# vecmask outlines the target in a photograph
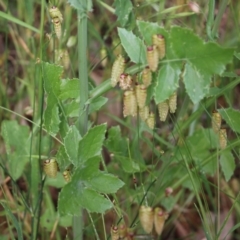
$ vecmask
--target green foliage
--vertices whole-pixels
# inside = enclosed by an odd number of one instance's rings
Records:
[[[227,123],[231,129],[235,132],[240,133],[240,124],[239,126],[240,112],[237,110],[235,110],[231,108],[227,108],[229,109],[220,109],[218,110],[222,117]]]
[[[163,61],[163,66],[159,69],[158,78],[155,90],[155,100],[157,104],[169,98],[178,87],[178,82],[182,64],[185,63],[185,68],[183,74],[183,81],[185,85],[187,93],[193,102],[195,104],[202,100],[209,92],[210,85],[212,81],[213,74],[217,74],[221,75],[225,69],[225,65],[231,61],[234,53],[234,49],[224,49],[217,44],[212,42],[206,43],[200,38],[194,34],[191,30],[179,27],[172,27],[169,32],[168,32],[154,23],[139,21],[137,23],[140,32],[143,38],[148,45],[152,45],[152,34],[160,34],[165,37],[166,47],[166,56],[167,62]],[[142,45],[141,40],[131,32],[120,28],[118,30],[122,45],[130,58],[132,62],[146,64],[145,58],[140,60],[143,55],[138,54],[145,54],[146,50],[146,47]]]
[[[224,178],[225,176],[226,181],[229,181],[234,172],[234,171],[236,167],[234,158],[232,152],[228,150],[223,150],[225,151],[221,152],[220,159],[221,168],[223,173],[224,173]]]
[[[122,28],[118,28],[118,32],[121,42],[122,45],[130,58],[132,62],[146,64],[147,60],[146,59],[146,51],[145,46],[142,40],[132,33],[132,31],[127,31],[126,29]]]
[[[9,163],[9,172],[10,174],[14,180],[18,179],[23,173],[26,164],[29,160],[30,152],[30,147],[29,128],[26,126],[21,126],[16,122],[18,121],[3,121],[1,127],[1,134],[4,140]]]
[[[118,17],[118,20],[121,26],[124,27],[128,22],[130,17],[131,11],[132,13],[133,7],[132,2],[129,0],[125,1],[119,0],[115,0],[114,4],[116,7],[115,13]]]
[[[84,167],[80,167],[76,169],[72,177],[72,181],[63,188],[59,197],[58,208],[60,215],[75,215],[78,213],[76,210],[81,207],[85,208],[91,212],[103,213],[112,207],[111,201],[105,198],[101,193],[113,193],[117,191],[124,183],[113,175],[109,174],[99,171],[99,161],[102,159],[99,157],[94,157],[89,159],[85,162]]]
[[[40,226],[48,231],[54,232],[56,224],[66,227],[71,226],[72,216],[80,216],[82,209],[86,209],[91,219],[91,213],[105,214],[107,210],[116,211],[113,222],[118,224],[125,219],[135,227],[140,204],[163,207],[168,212],[178,208],[189,208],[189,198],[194,198],[194,204],[206,229],[206,235],[210,240],[214,234],[207,229],[205,215],[212,207],[207,206],[210,202],[215,204],[215,196],[206,196],[205,191],[213,187],[224,194],[225,190],[215,183],[215,178],[228,182],[234,175],[237,164],[236,158],[239,145],[239,140],[232,140],[232,133],[228,140],[226,150],[219,149],[219,134],[210,129],[211,123],[209,117],[213,107],[220,106],[217,98],[223,95],[229,107],[233,105],[232,89],[240,82],[233,64],[227,67],[234,55],[236,64],[240,58],[239,49],[224,48],[215,42],[217,18],[215,22],[214,7],[208,11],[212,14],[207,20],[207,34],[211,42],[206,41],[205,31],[197,27],[194,31],[190,29],[191,24],[202,18],[202,24],[206,24],[206,19],[200,14],[194,17],[195,12],[174,12],[181,10],[182,6],[173,6],[163,10],[165,2],[154,3],[150,1],[136,7],[131,1],[114,0],[114,9],[103,1],[95,1],[99,11],[91,15],[91,21],[98,12],[104,12],[104,21],[99,20],[96,29],[94,21],[89,25],[87,15],[92,9],[92,0],[68,0],[69,4],[78,11],[68,11],[63,26],[69,25],[61,39],[54,39],[54,48],[71,48],[66,42],[70,39],[69,32],[75,32],[78,25],[78,44],[79,64],[75,61],[77,54],[71,54],[71,69],[66,69],[56,64],[40,61],[35,68],[39,85],[36,87],[27,82],[25,75],[18,84],[25,83],[23,88],[38,89],[35,93],[45,109],[40,113],[41,106],[35,98],[28,101],[36,104],[31,128],[19,124],[15,121],[2,121],[1,132],[6,151],[6,161],[2,161],[1,166],[15,181],[24,175],[23,179],[29,184],[30,190],[35,189],[39,194],[31,193],[31,212],[34,226],[40,218],[37,213],[39,206],[44,206]],[[151,73],[152,83],[147,89],[146,105],[155,115],[156,124],[153,130],[148,128],[145,122],[139,116],[132,121],[128,118],[123,120],[115,111],[111,116],[119,125],[108,128],[106,123],[95,126],[96,116],[109,99],[102,95],[111,90],[110,80],[103,81],[96,87],[87,71],[95,71],[98,65],[95,61],[99,58],[98,54],[99,46],[105,50],[108,60],[114,59],[120,51],[127,61],[125,72],[132,76],[134,85],[142,76],[142,71],[147,65],[147,47],[153,45],[152,36],[159,33],[164,38],[166,55],[159,61],[157,71]],[[166,123],[157,121],[157,104],[169,99],[174,92],[178,93],[176,113],[169,113]],[[223,126],[229,126],[236,136],[240,131],[239,124],[240,112],[231,107],[218,109],[224,121]],[[41,161],[51,157],[56,158],[59,170],[55,179],[41,174]],[[9,206],[1,202],[6,214],[16,231],[19,239],[23,239],[21,226]],[[10,15],[0,12],[0,17],[39,33],[40,31]],[[57,211],[45,186],[59,188]],[[96,239],[103,239],[98,236],[99,228],[99,215],[93,214],[94,218],[90,226],[86,226],[86,232],[96,228]],[[187,16],[186,28],[172,25],[171,19]],[[116,55],[111,42],[115,42],[116,31],[121,42],[120,50]],[[90,60],[86,59],[87,55],[86,35],[97,52],[89,52]],[[117,16],[118,28],[108,19],[106,9]],[[108,77],[112,63],[108,61],[107,65],[101,67]],[[66,181],[62,175],[65,170],[71,171],[71,181]],[[167,187],[173,188],[173,194],[169,196],[164,192]],[[45,59],[48,53],[43,52],[47,46],[41,44],[41,50]],[[72,20],[78,12],[78,24],[72,24]],[[232,198],[237,211],[240,212],[237,199]],[[31,173],[24,171],[29,160]],[[86,63],[91,63],[94,58],[93,67],[88,68]],[[135,228],[136,238],[142,234]],[[79,79],[70,77],[79,72]],[[175,213],[167,221],[174,221]],[[16,197],[17,201],[25,198],[25,196]],[[134,19],[151,19],[155,22]],[[226,46],[232,46],[232,42],[223,44]],[[85,50],[84,54],[80,54],[81,47]],[[35,53],[37,49],[31,49],[30,53]],[[44,199],[40,204],[42,191]],[[157,9],[156,16],[151,13]],[[49,45],[49,52],[54,52]],[[117,87],[115,90],[122,94]],[[80,30],[84,26],[86,31]],[[44,93],[40,93],[43,86]],[[121,188],[120,197],[118,192]]]
[[[43,63],[44,75],[44,87],[47,94],[47,106],[44,112],[44,123],[46,128],[50,134],[55,135],[56,135],[59,130],[59,124],[60,122],[58,105],[59,101],[58,99],[60,95],[61,91],[60,90],[60,77],[62,73],[62,67],[61,67],[57,65],[47,63]]]

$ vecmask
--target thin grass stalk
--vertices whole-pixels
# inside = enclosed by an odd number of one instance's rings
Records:
[[[43,184],[41,180],[42,176],[40,165],[41,157],[42,134],[43,116],[43,107],[44,95],[43,86],[42,71],[43,69],[39,67],[39,73],[36,72],[37,76],[40,76],[35,78],[37,80],[34,82],[38,83],[38,87],[36,83],[36,85],[38,89],[38,97],[39,107],[36,115],[35,116],[35,120],[40,118],[39,138],[38,143],[38,147],[39,159],[37,160],[30,157],[31,171],[31,182],[32,204],[33,213],[32,222],[32,232],[31,239],[35,240],[37,237],[40,219],[41,208],[42,196],[42,192]],[[44,20],[45,6],[45,1],[43,0],[41,2],[41,11],[40,34],[40,47],[39,54],[41,60],[43,55],[43,53],[42,55],[43,47]]]
[[[85,108],[89,93],[88,86],[88,79],[87,56],[87,15],[86,13],[82,13],[78,10],[78,56],[79,61],[78,66],[79,75],[80,89],[79,88],[81,100],[79,106],[79,131],[82,136],[87,132],[88,116],[88,107]],[[73,217],[73,239],[83,239],[83,229],[84,223],[82,214],[82,210],[80,207],[79,211],[80,213],[78,217]],[[86,1],[82,1],[83,6],[86,10],[87,8]]]
[[[206,27],[206,31],[209,39],[212,40],[213,40],[214,36],[212,32],[212,28],[214,20],[215,3],[215,0],[209,0],[209,5],[207,21]]]
[[[218,32],[217,34],[221,20],[224,13],[228,4],[229,0],[222,0],[221,2],[220,0],[220,5],[218,13],[215,20],[213,24],[212,32],[212,36],[215,37],[219,36],[218,35]]]

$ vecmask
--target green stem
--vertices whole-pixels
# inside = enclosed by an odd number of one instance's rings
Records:
[[[212,35],[213,37],[217,37],[218,35],[218,33],[217,33],[222,17],[228,4],[229,0],[222,0],[221,2],[220,0],[220,5],[219,10],[213,25],[212,31]]]
[[[79,88],[80,93],[79,116],[79,131],[82,136],[87,132],[88,116],[88,108],[89,107],[85,108],[85,104],[89,96],[88,83],[87,50],[87,13],[82,13],[79,9],[78,12],[78,55],[79,63],[78,68],[79,74],[80,90]],[[80,212],[79,217],[73,217],[73,239],[83,239],[83,229],[84,223],[82,214],[82,210],[80,207],[79,212]],[[82,1],[83,7],[84,9],[88,9],[85,1]]]
[[[38,82],[38,91],[39,105],[38,109],[37,114],[34,119],[40,119],[40,123],[39,136],[38,145],[39,159],[33,159],[30,155],[31,173],[31,181],[30,185],[32,196],[32,207],[33,211],[32,222],[32,232],[31,239],[37,239],[38,230],[39,226],[41,210],[42,195],[42,191],[43,185],[41,179],[42,177],[40,165],[42,148],[41,150],[42,136],[43,104],[44,96],[43,89],[42,74],[42,70],[39,66],[35,71],[36,77],[35,85],[36,87]],[[43,0],[41,2],[41,11],[40,34],[40,49],[39,53],[40,55],[40,59],[42,59],[43,41],[43,36],[44,30],[43,32],[44,24],[44,13],[45,1]],[[31,141],[31,145],[30,148],[32,152],[32,140]],[[33,130],[32,133],[31,140],[32,138],[33,140]],[[35,104],[34,105],[34,113],[35,111]],[[34,98],[34,103],[35,103],[35,99]],[[30,153],[31,156],[31,152]]]
[[[212,27],[214,20],[214,16],[215,4],[215,0],[209,0],[209,6],[208,15],[206,27],[206,31],[209,39],[212,40],[213,40]]]

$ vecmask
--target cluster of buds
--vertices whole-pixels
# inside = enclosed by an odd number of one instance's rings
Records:
[[[121,239],[125,240],[130,239],[134,239],[132,238],[134,234],[132,231],[132,229],[128,228],[127,228],[125,224],[121,224],[118,226],[115,225],[111,227],[111,240],[117,240]]]
[[[163,229],[165,222],[165,221],[168,217],[168,213],[164,212],[162,208],[158,207],[156,207],[153,211],[153,208],[145,206],[141,206],[139,210],[139,216],[140,222],[142,226],[144,231],[149,234],[152,232],[153,228],[154,227],[157,234],[160,236],[163,230]]]
[[[51,178],[56,178],[57,176],[58,171],[59,169],[58,164],[56,160],[57,159],[52,158],[50,159],[48,159],[43,162],[43,168],[44,172],[46,175],[47,176]],[[71,179],[71,173],[69,169],[66,169],[62,174],[66,182],[69,182]]]
[[[176,91],[169,97],[170,98],[158,104],[158,109],[160,120],[164,122],[166,120],[169,110],[171,114],[172,113],[175,113],[177,106],[177,91]]]

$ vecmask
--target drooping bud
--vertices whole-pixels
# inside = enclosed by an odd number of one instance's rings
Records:
[[[219,112],[215,111],[213,111],[212,114],[212,128],[215,133],[218,133],[221,127],[222,118]]]
[[[142,85],[136,85],[136,95],[137,101],[139,108],[143,108],[145,106],[147,95],[147,93],[145,85],[141,84]]]
[[[135,92],[132,90],[128,90],[124,92],[123,103],[123,113],[124,117],[129,116],[130,116],[130,115],[134,117],[135,115],[136,117],[137,111],[137,104]]]
[[[145,206],[141,206],[139,210],[139,218],[142,226],[145,232],[149,234],[150,233],[152,232],[153,226],[154,217],[153,214],[153,209],[150,207]]]
[[[170,113],[175,113],[177,106],[177,91],[175,91],[170,97],[168,102],[169,106]]]
[[[163,229],[165,222],[166,218],[166,214],[164,212],[161,208],[158,207],[154,209],[154,224],[156,232],[158,235],[159,236],[160,236],[163,230]]]
[[[146,88],[151,84],[152,80],[152,73],[149,67],[146,67],[142,72],[142,81],[145,86],[146,86]]]
[[[142,107],[144,108],[139,108],[139,114],[140,118],[144,121],[149,117],[149,107],[147,106]]]
[[[227,132],[225,128],[221,128],[219,131],[219,143],[220,147],[222,150],[226,148],[227,144]]]
[[[152,37],[153,46],[154,45],[156,45],[158,51],[159,59],[163,59],[164,58],[166,53],[165,46],[165,39],[162,35],[158,34],[154,34]]]
[[[158,57],[159,59],[158,55],[158,51],[156,46],[154,44],[153,46],[149,46],[147,49],[147,57],[148,65],[151,70],[151,71],[155,72],[157,70],[158,66],[158,61],[159,63]]]
[[[151,111],[146,121],[147,124],[150,129],[154,129],[155,125],[155,114],[152,112]]]
[[[51,178],[56,178],[58,170],[58,165],[56,160],[54,159],[48,159],[44,161],[43,166],[44,171],[47,176]]]
[[[124,71],[125,65],[125,61],[123,57],[121,56],[123,55],[118,55],[118,56],[114,62],[112,67],[111,78],[111,83],[112,87],[115,87],[119,80],[120,76]]]
[[[168,114],[169,108],[168,101],[166,100],[158,104],[158,109],[160,120],[161,121],[163,121],[163,123],[166,119]]]
[[[111,229],[111,239],[114,240],[119,240],[119,230],[117,226],[112,226]]]

